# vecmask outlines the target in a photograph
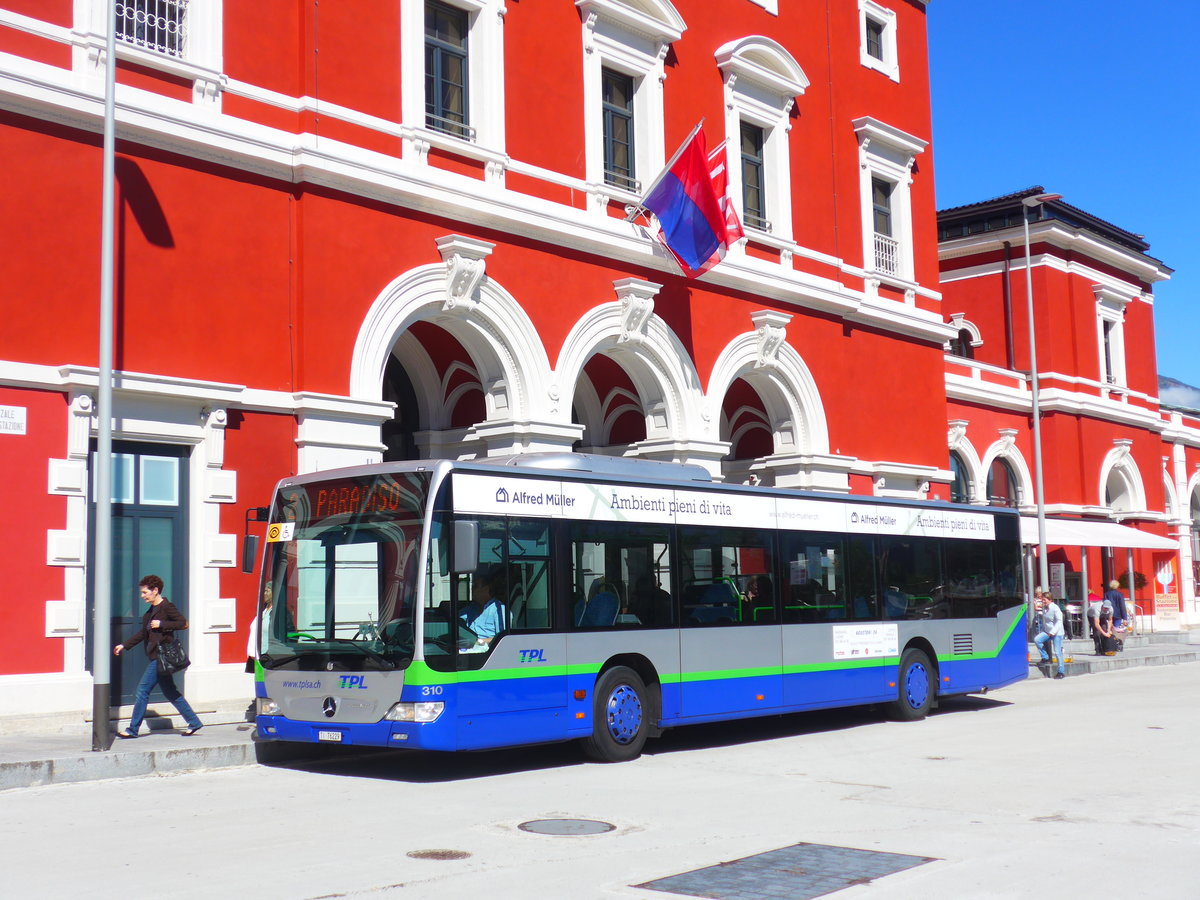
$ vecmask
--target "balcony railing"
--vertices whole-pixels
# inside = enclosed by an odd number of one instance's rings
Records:
[[[605,183],[610,185],[635,194],[640,194],[642,189],[640,180],[631,177],[622,173],[615,172],[605,169],[604,176]]]
[[[116,21],[116,37],[124,43],[176,58],[184,58],[186,49],[186,16],[188,0],[118,0],[115,7]]]
[[[460,121],[426,112],[426,125],[429,129],[446,134],[474,143],[476,139],[476,129]]]
[[[900,248],[900,243],[893,237],[879,233],[874,233],[874,267],[876,271],[889,275],[895,275],[899,274]]]

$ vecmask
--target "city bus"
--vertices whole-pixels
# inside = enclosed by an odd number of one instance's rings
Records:
[[[621,761],[639,756],[647,740],[674,726],[855,705],[882,704],[899,720],[921,720],[942,697],[997,689],[1027,676],[1027,655],[1017,515],[1012,510],[716,483],[700,466],[563,452],[479,460],[384,463],[287,478],[278,484],[270,510],[263,560],[256,698],[260,740],[455,751],[577,740],[594,760]]]

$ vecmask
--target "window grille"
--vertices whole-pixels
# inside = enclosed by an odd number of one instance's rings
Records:
[[[117,39],[127,44],[143,48],[149,51],[179,58],[185,57],[187,32],[186,19],[188,0],[118,0],[115,7]]]

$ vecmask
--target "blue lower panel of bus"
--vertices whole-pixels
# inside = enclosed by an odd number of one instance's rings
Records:
[[[364,746],[443,750],[492,748],[566,740],[592,734],[596,674],[581,671],[570,675],[471,681],[444,686],[445,713],[434,723],[385,722],[354,724],[293,721],[280,716],[260,716],[257,723],[263,739]],[[761,672],[745,677],[718,677],[661,683],[661,725],[669,726],[891,701],[897,698],[896,661],[880,664],[763,676]],[[1020,623],[1009,632],[998,654],[938,659],[936,688],[941,695],[963,694],[1008,685],[1027,676],[1027,651]],[[405,700],[421,699],[416,688],[403,690]]]
[[[290,720],[281,716],[258,716],[257,728],[260,739],[316,743],[346,746],[405,747],[435,750],[457,750],[454,717],[447,716],[435,723],[404,723],[385,721],[374,723],[332,723],[328,724]]]

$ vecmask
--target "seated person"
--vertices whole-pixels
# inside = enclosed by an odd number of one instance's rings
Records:
[[[638,618],[639,622],[645,624],[668,624],[671,620],[671,596],[667,591],[663,590],[653,575],[645,574],[638,577],[634,583],[634,589],[630,599],[629,611]]]
[[[1098,626],[1099,619],[1103,616],[1112,617],[1112,607],[1111,602],[1105,600],[1095,591],[1090,591],[1088,598],[1089,603],[1087,613],[1096,655],[1102,654],[1101,641]]]
[[[744,615],[751,621],[772,621],[774,613],[774,593],[770,577],[766,575],[756,575],[749,578],[743,593],[743,606],[746,611]]]
[[[1102,607],[1100,616],[1095,622],[1094,638],[1097,646],[1097,655],[1111,656],[1123,649],[1123,642],[1116,636],[1111,611],[1106,607]]]
[[[474,573],[470,603],[458,613],[460,618],[478,637],[476,652],[485,650],[499,633],[505,630],[505,600],[507,585],[503,566],[495,565]]]

